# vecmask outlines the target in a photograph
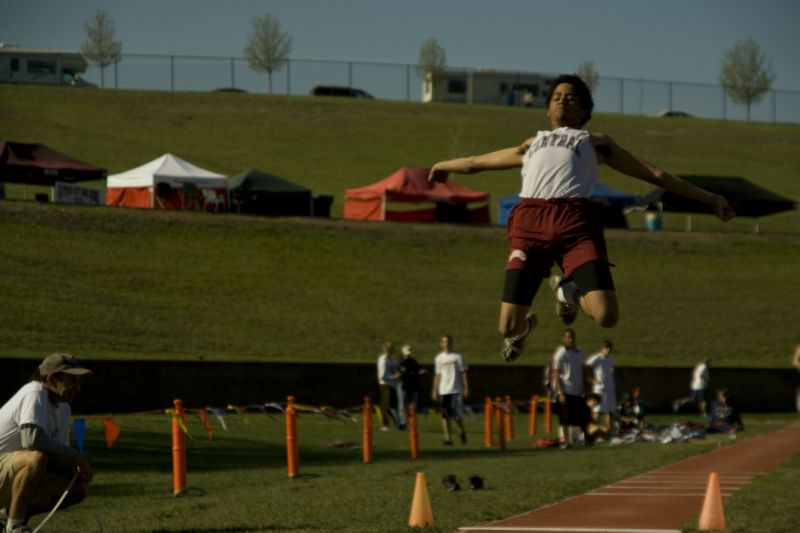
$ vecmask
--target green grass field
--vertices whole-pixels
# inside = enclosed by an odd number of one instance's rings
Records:
[[[0,290],[6,296],[0,310],[0,351],[4,356],[41,357],[43,353],[67,349],[82,358],[362,362],[372,363],[383,340],[414,344],[421,362],[430,363],[443,333],[451,332],[471,364],[499,363],[496,323],[506,249],[503,229],[439,225],[357,223],[337,220],[270,219],[240,216],[71,207],[0,201],[0,234],[4,235],[0,263]],[[711,356],[717,366],[786,367],[796,339],[792,325],[800,322],[796,276],[800,255],[800,236],[622,231],[608,231],[609,248],[622,307],[622,319],[614,331],[603,330],[582,316],[575,325],[579,343],[590,351],[609,335],[618,347],[618,365],[691,366],[701,356]],[[558,343],[563,326],[554,314],[552,297],[545,285],[535,303],[541,321],[520,364],[543,364]]]
[[[473,525],[530,510],[733,442],[727,437],[715,436],[685,444],[640,443],[610,447],[605,442],[580,452],[530,448],[526,415],[515,416],[516,434],[505,453],[483,447],[482,416],[466,419],[470,442],[465,446],[443,447],[438,417],[420,419],[420,460],[409,458],[407,432],[374,433],[374,463],[362,463],[360,420],[354,423],[305,414],[299,420],[300,477],[287,479],[283,416],[248,413],[226,416],[228,433],[211,417],[215,435],[210,441],[196,416],[189,417],[187,425],[192,438],[187,440],[187,493],[180,497],[172,497],[170,418],[164,415],[115,417],[122,435],[110,450],[105,445],[100,417],[87,422],[86,453],[97,472],[90,496],[82,505],[56,513],[47,530],[64,532],[291,531],[339,531],[380,532],[407,530],[416,471],[425,473],[436,526],[425,531],[455,531],[459,526]],[[795,458],[771,475],[759,478],[726,502],[726,516],[733,532],[790,532],[796,524],[797,503],[794,487],[798,464]],[[745,417],[748,430],[739,438],[747,438],[783,427],[794,415],[762,415]],[[484,491],[445,492],[439,482],[447,473],[456,475],[466,490],[470,474],[482,475],[487,483]],[[670,424],[675,417],[653,417],[655,424]]]
[[[39,357],[48,352],[69,350],[80,358],[282,361],[341,361],[373,363],[381,342],[412,343],[422,363],[431,362],[441,333],[451,332],[471,364],[498,363],[497,311],[506,252],[503,228],[289,219],[75,207],[0,201],[0,357]],[[423,459],[410,461],[404,433],[376,433],[376,462],[364,466],[358,449],[327,447],[336,440],[360,442],[360,426],[306,415],[300,425],[302,477],[286,480],[282,418],[251,414],[232,417],[230,429],[208,442],[198,421],[190,419],[189,495],[171,497],[169,419],[165,416],[118,416],[123,435],[110,451],[104,445],[100,419],[90,420],[86,452],[98,472],[91,496],[82,506],[56,514],[50,531],[404,531],[416,472],[426,472],[438,532],[525,511],[729,443],[714,439],[676,446],[645,444],[613,448],[602,446],[579,453],[532,450],[526,437],[515,438],[506,454],[482,448],[479,419],[469,420],[470,445],[443,449],[437,420],[424,420],[421,437]],[[253,166],[335,197],[333,216],[340,217],[344,189],[373,182],[403,165],[426,166],[439,159],[515,145],[546,125],[543,112],[535,110],[240,94],[73,90],[61,88],[0,86],[0,139],[43,143],[116,173],[170,152],[212,170],[233,175]],[[759,220],[761,235],[752,235],[754,220],[737,220],[725,225],[708,216],[693,217],[694,233],[683,232],[684,217],[666,217],[664,232],[642,232],[642,213],[628,216],[633,231],[607,231],[623,319],[611,333],[581,318],[576,325],[579,344],[592,351],[608,335],[616,342],[618,365],[690,366],[701,356],[711,356],[717,366],[786,368],[795,342],[800,315],[797,267],[800,262],[800,213],[796,211]],[[795,178],[800,126],[597,115],[590,125],[613,135],[619,143],[677,174],[742,175],[785,196],[800,199],[800,182]],[[794,532],[798,517],[795,481],[800,464],[797,458],[744,489],[730,501],[730,531]],[[542,365],[559,341],[561,329],[545,287],[535,303],[540,323],[520,364]],[[517,192],[520,178],[513,172],[459,178],[462,184],[491,192],[493,199]],[[464,479],[474,473],[486,476],[487,491],[446,494],[438,482],[450,472]],[[747,417],[748,436],[775,429],[794,418],[790,415]],[[647,186],[604,171],[604,183],[632,193],[647,193]],[[8,186],[8,197],[19,198],[23,188]]]

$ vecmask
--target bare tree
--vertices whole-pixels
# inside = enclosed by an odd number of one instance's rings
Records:
[[[432,92],[435,96],[435,89],[443,72],[447,65],[446,53],[434,37],[425,41],[420,49],[417,67],[417,72],[420,77],[424,79],[426,83],[431,83]]]
[[[292,40],[291,36],[281,30],[280,22],[277,17],[268,14],[262,17],[256,17],[252,18],[253,31],[249,36],[244,52],[248,59],[250,68],[257,71],[267,73],[269,93],[272,94],[272,75],[274,71],[278,70],[288,61]]]
[[[734,102],[746,104],[746,114],[748,123],[751,119],[751,107],[753,103],[758,103],[763,95],[770,89],[775,79],[775,75],[772,70],[771,63],[762,52],[759,45],[755,40],[748,38],[737,42],[733,48],[727,51],[721,65],[720,76],[720,81],[727,93]]]
[[[596,70],[592,61],[584,61],[578,68],[576,72],[577,76],[581,78],[592,92],[595,90],[599,82],[599,75]]]
[[[105,67],[118,61],[121,56],[122,42],[114,40],[115,31],[114,22],[109,17],[105,10],[98,8],[93,18],[86,21],[84,26],[88,39],[82,43],[81,49],[83,55],[86,60],[100,67],[101,77],[101,87],[104,87],[104,71]]]

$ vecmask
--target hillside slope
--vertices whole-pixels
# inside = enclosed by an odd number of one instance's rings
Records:
[[[421,361],[431,361],[442,334],[451,332],[471,363],[500,363],[496,323],[506,250],[503,228],[263,218],[242,216],[61,206],[28,202],[0,201],[0,295],[0,356],[37,357],[56,350],[68,350],[83,358],[374,362],[381,342],[412,343]],[[800,318],[796,273],[800,258],[800,236],[608,231],[609,249],[622,308],[622,318],[615,330],[602,330],[582,316],[575,325],[579,344],[590,352],[607,336],[617,344],[618,364],[658,366],[692,365],[700,356],[711,356],[717,366],[787,367]],[[559,341],[563,327],[555,316],[550,291],[543,285],[535,307],[541,323],[528,343],[528,352],[519,364],[544,364]]]
[[[44,143],[114,172],[138,166],[168,151],[215,171],[233,175],[253,166],[311,188],[317,194],[334,195],[333,216],[341,216],[344,189],[379,180],[400,166],[428,166],[441,158],[479,153],[517,144],[547,125],[543,110],[492,106],[439,105],[335,98],[270,96],[250,94],[96,90],[62,87],[0,86],[0,139]],[[742,176],[784,195],[800,200],[800,180],[796,179],[796,163],[800,158],[800,125],[747,124],[706,120],[602,115],[595,116],[589,125],[593,130],[609,132],[620,144],[674,173]],[[491,192],[494,205],[498,197],[519,192],[519,173],[511,171],[458,178],[467,186]],[[761,232],[800,232],[800,211],[761,219]],[[602,178],[608,185],[639,194],[649,191],[646,184],[617,175],[604,167]],[[719,231],[723,225],[711,217],[693,217],[694,229]],[[752,232],[753,221],[742,219],[728,224],[728,231]],[[681,216],[667,217],[666,228],[682,229],[685,221]],[[631,215],[631,227],[642,227],[642,214]]]

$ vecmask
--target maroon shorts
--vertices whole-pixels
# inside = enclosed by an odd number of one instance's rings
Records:
[[[523,269],[543,278],[549,277],[551,268],[554,262],[562,269],[565,277],[569,277],[576,268],[588,262],[598,260],[608,261],[603,229],[601,205],[582,198],[558,199],[523,199],[511,212],[508,223],[507,236],[511,251],[506,270]]]

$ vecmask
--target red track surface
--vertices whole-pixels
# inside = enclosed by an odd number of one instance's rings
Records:
[[[764,474],[784,462],[800,450],[800,425],[792,425],[783,429],[722,448],[603,487],[564,501],[513,517],[478,526],[459,528],[463,532],[478,533],[482,532],[597,533],[680,533],[682,526],[695,522],[701,509],[710,472],[718,472],[723,500],[748,483],[755,476]]]

